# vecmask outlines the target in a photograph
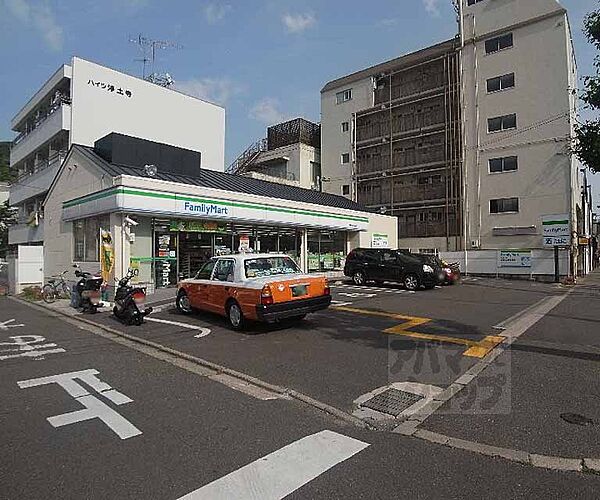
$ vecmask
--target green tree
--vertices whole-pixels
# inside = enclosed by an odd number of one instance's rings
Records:
[[[590,119],[576,125],[576,133],[577,139],[574,150],[575,153],[581,162],[588,166],[593,172],[600,173],[600,118],[596,117],[595,119]],[[584,88],[581,97],[587,108],[596,112],[596,116],[600,110],[600,55],[596,55],[593,66],[596,74],[583,77]],[[593,45],[600,51],[600,8],[587,15],[584,21],[583,31],[589,42]]]

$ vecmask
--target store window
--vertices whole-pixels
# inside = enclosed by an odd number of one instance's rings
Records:
[[[99,262],[100,258],[99,251],[99,236],[100,228],[109,230],[109,215],[104,216],[92,217],[78,220],[73,222],[73,240],[74,246],[73,259],[77,262]]]
[[[308,268],[309,272],[318,272],[336,270],[340,270],[344,268],[346,253],[346,233],[339,231],[308,231],[307,235],[308,243]]]

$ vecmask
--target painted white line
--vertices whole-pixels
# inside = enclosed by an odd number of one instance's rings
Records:
[[[346,302],[334,300],[332,300],[331,305],[335,307],[339,307],[351,305],[354,303],[352,302]]]
[[[208,335],[212,332],[210,329],[186,323],[168,320],[157,318],[152,318],[146,317],[145,320],[158,323],[167,324],[183,327],[188,329],[201,331],[201,332],[193,337],[200,338]]]
[[[325,430],[298,440],[180,498],[179,500],[278,500],[287,496],[341,462],[345,461],[370,445],[366,443],[331,431]]]
[[[11,324],[16,320],[14,319],[10,319],[3,322],[0,322],[0,329],[3,330],[8,330],[9,328],[22,327],[25,325],[23,324]]]

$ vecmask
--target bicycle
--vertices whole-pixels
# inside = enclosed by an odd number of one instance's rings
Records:
[[[69,299],[71,296],[71,290],[69,286],[64,277],[69,271],[65,270],[56,278],[52,278],[47,281],[49,282],[45,284],[42,289],[42,296],[43,300],[47,303],[52,303],[58,298],[64,297]]]

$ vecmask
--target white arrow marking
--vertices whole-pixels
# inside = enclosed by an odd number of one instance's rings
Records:
[[[182,327],[193,330],[198,330],[201,332],[193,337],[198,338],[204,337],[210,334],[211,330],[207,328],[197,326],[185,323],[167,320],[156,318],[148,318],[147,316],[146,320],[153,322],[173,325]]]
[[[280,500],[319,476],[339,463],[348,459],[366,448],[369,444],[331,431],[325,430],[298,440],[180,498],[179,500]]]

